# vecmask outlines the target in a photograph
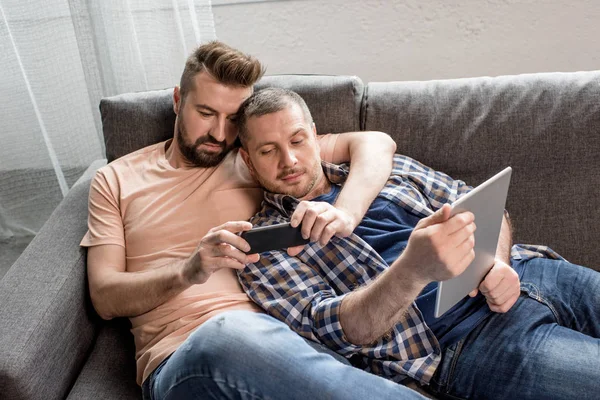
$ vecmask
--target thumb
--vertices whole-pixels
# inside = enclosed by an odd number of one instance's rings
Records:
[[[287,248],[287,252],[289,256],[294,257],[300,253],[304,248],[304,245],[298,245],[300,246],[296,246]]]
[[[449,219],[451,213],[452,207],[448,204],[444,204],[441,208],[431,215],[423,219],[419,222],[420,226],[419,228],[425,228],[432,225],[437,224],[444,222]]]

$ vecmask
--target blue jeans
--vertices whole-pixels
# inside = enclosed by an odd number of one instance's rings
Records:
[[[494,313],[463,339],[444,351],[441,365],[434,376],[430,389],[438,398],[465,399],[600,399],[600,272],[560,261],[541,259],[533,259],[525,262],[521,282],[521,295],[515,305],[505,314]]]
[[[289,329],[287,325],[267,315],[241,311],[232,311],[215,316],[195,330],[184,343],[146,379],[142,387],[144,399],[284,399],[288,400],[323,399],[426,399],[418,393],[408,388],[351,366],[346,359],[319,345],[305,340]]]

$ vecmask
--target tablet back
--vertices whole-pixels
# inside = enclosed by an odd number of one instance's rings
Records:
[[[493,265],[500,232],[512,169],[508,167],[503,170],[454,202],[451,216],[466,211],[472,212],[475,216],[475,223],[477,228],[474,234],[475,238],[475,257],[473,261],[461,275],[446,281],[440,282],[438,288],[434,315],[437,319],[477,287]]]

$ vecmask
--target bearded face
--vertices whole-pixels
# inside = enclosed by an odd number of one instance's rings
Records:
[[[241,87],[222,84],[204,70],[195,76],[193,85],[186,94],[182,94],[177,86],[174,92],[174,110],[177,115],[174,133],[177,149],[184,163],[194,167],[205,168],[213,167],[219,164],[233,147],[237,136],[237,126],[234,122],[238,109],[242,102],[252,94],[252,87]]]
[[[209,168],[218,165],[224,158],[230,150],[234,147],[234,142],[228,145],[225,141],[219,142],[209,134],[207,134],[196,139],[195,142],[192,142],[185,127],[183,115],[180,115],[181,118],[177,118],[175,133],[177,137],[177,142],[180,152],[186,160],[192,166],[202,168]]]

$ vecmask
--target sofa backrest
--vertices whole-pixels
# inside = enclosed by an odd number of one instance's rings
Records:
[[[359,78],[343,76],[282,75],[264,77],[257,85],[257,89],[272,86],[284,87],[298,92],[307,102],[320,133],[366,130],[377,130],[389,133],[398,145],[398,151],[474,186],[508,165],[513,166],[513,176],[507,204],[515,230],[515,242],[548,245],[573,262],[600,269],[600,212],[600,109],[600,71],[572,73],[548,73],[488,78],[476,78],[419,82],[396,82],[370,83],[365,87]],[[100,105],[108,162],[148,145],[172,138],[175,115],[172,110],[172,89],[121,95],[103,99]]]
[[[146,146],[168,139],[173,136],[175,117],[173,110],[172,88],[155,91],[123,94],[102,99],[100,105],[106,152],[108,162]],[[360,78],[349,76],[278,75],[280,76],[266,76],[256,85],[256,89],[272,86],[285,88],[296,91],[303,97],[312,113],[319,133],[355,131],[360,129],[360,110],[364,86]]]
[[[573,73],[549,73],[499,77],[415,82],[369,83],[366,88],[360,125],[366,130],[379,130],[391,134],[398,146],[396,151],[406,155],[475,186],[507,166],[513,166],[512,181],[506,206],[514,223],[515,242],[548,245],[572,262],[600,269],[600,151],[600,71]]]

